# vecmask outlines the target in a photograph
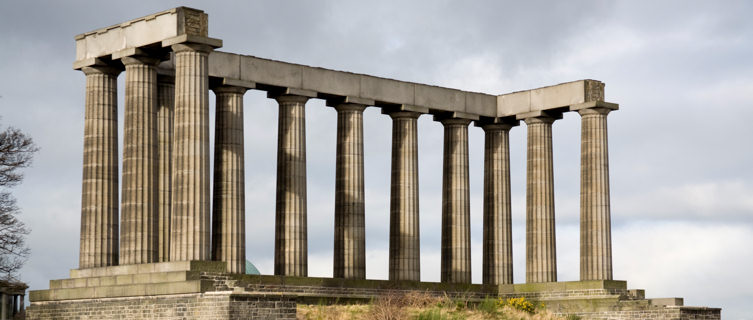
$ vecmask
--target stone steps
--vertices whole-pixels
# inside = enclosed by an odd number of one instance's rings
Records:
[[[168,262],[141,264],[113,266],[81,269],[74,269],[70,270],[70,278],[82,278],[139,274],[178,271],[192,271],[215,272],[225,272],[226,266],[224,262],[216,261],[176,261],[172,262]]]
[[[199,293],[209,291],[213,289],[213,282],[206,280],[191,280],[187,281],[154,283],[146,283],[103,286],[53,289],[30,291],[29,295],[32,302],[59,300],[92,299],[101,298],[127,297],[193,293]]]
[[[176,282],[191,280],[199,280],[199,272],[193,271],[171,271],[167,272],[159,272],[131,274],[104,276],[88,277],[54,280],[50,280],[50,289],[64,289],[88,287],[107,286],[135,284],[155,283]]]
[[[200,279],[202,272],[219,273],[226,271],[226,266],[224,262],[210,261],[179,261],[177,262],[168,262],[80,269],[74,269],[70,271],[71,279],[50,280],[50,290],[36,290],[29,293],[30,301],[46,301],[143,296],[194,293],[201,293],[214,290],[214,280]]]

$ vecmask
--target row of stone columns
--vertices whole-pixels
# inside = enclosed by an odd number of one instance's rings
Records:
[[[242,273],[245,268],[245,229],[243,119],[243,95],[247,89],[233,86],[213,87],[217,98],[214,170],[213,218],[210,222],[208,81],[208,55],[213,48],[200,44],[174,44],[175,77],[158,74],[158,60],[142,54],[120,58],[126,72],[126,84],[121,231],[118,239],[117,112],[116,79],[121,70],[103,64],[82,68],[87,78],[80,268],[165,261],[206,260],[227,261],[229,272]],[[269,92],[279,105],[274,273],[278,275],[307,276],[307,242],[305,104],[309,97],[283,92]],[[345,102],[334,104],[337,114],[337,135],[334,252],[334,277],[365,279],[363,116],[364,104]],[[384,109],[392,119],[392,154],[391,163],[389,279],[420,281],[417,122],[420,112]],[[611,279],[611,249],[606,116],[610,108],[582,109],[581,222],[581,280]],[[551,125],[556,118],[544,115],[524,119],[528,127],[526,209],[526,282],[557,282]],[[472,120],[437,115],[444,128],[441,251],[441,278],[442,282],[471,283],[468,126]],[[509,131],[517,122],[475,122],[485,131],[484,188],[483,283],[512,284],[512,253],[509,146]]]

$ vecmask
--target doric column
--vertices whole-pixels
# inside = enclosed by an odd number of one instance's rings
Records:
[[[157,93],[158,97],[157,106],[157,124],[158,144],[157,148],[158,174],[158,243],[157,247],[158,255],[157,261],[162,262],[169,261],[171,225],[170,213],[171,215],[172,171],[173,120],[174,110],[175,88],[175,80],[173,76],[158,75],[158,84]]]
[[[123,57],[122,61],[126,70],[125,93],[124,137],[121,228],[119,265],[157,262],[158,226],[157,142],[157,77],[156,66],[158,59],[146,57]]]
[[[610,215],[609,172],[607,131],[607,114],[612,110],[607,108],[593,108],[578,110],[582,118],[581,155],[580,226],[580,280],[612,280],[612,273],[611,220]]]
[[[0,293],[0,301],[2,301],[1,305],[0,306],[0,320],[6,320],[9,318],[8,315],[8,296],[4,293]]]
[[[213,260],[227,262],[227,271],[231,273],[245,273],[245,199],[244,164],[243,96],[247,88],[227,86],[221,86],[213,89],[216,96],[216,111],[214,169],[212,241],[212,252]]]
[[[170,261],[203,260],[210,260],[210,232],[209,149],[208,54],[212,50],[210,46],[194,44],[178,44],[172,46],[175,56],[175,93],[173,149],[173,168],[171,216]]]
[[[277,168],[276,212],[275,247],[275,275],[300,276],[307,276],[307,216],[306,177],[305,104],[308,98],[303,96],[291,95],[278,95],[276,99],[279,105],[278,144]]]
[[[337,115],[336,183],[335,190],[335,218],[334,241],[334,267],[333,276],[336,278],[365,279],[365,233],[364,180],[363,129],[363,111],[366,106],[350,103],[336,105]]]
[[[471,120],[455,118],[440,120],[444,126],[443,177],[442,190],[442,216],[441,247],[441,281],[452,283],[471,283],[470,216],[470,204],[468,154],[468,125]]]
[[[552,139],[551,128],[554,118],[543,116],[524,119],[527,125],[527,175],[526,198],[526,283],[557,282],[555,230],[553,164]]]
[[[390,197],[390,233],[389,256],[389,280],[399,280],[420,281],[420,249],[419,226],[419,205],[417,119],[421,113],[404,111],[388,113],[392,120],[391,182]]]
[[[513,125],[507,124],[490,124],[480,124],[485,132],[484,164],[483,240],[483,269],[482,274],[483,284],[513,284],[511,205],[510,172],[509,145],[509,131]]]
[[[83,159],[82,201],[79,268],[87,268],[118,265],[118,233],[119,229],[118,214],[118,187],[117,88],[117,76],[122,71],[109,67],[94,66],[82,68],[86,78],[85,116]]]

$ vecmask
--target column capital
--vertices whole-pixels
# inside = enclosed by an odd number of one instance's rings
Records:
[[[513,117],[508,117],[506,118],[482,118],[479,120],[474,121],[474,125],[481,128],[485,131],[509,130],[513,127],[518,126],[521,122]]]
[[[204,44],[198,43],[180,43],[171,45],[172,50],[176,53],[187,52],[197,52],[201,53],[208,54],[214,50],[212,46]]]
[[[367,106],[362,104],[350,103],[342,103],[333,106],[338,112],[345,111],[359,112],[360,113],[364,111]]]
[[[558,118],[547,116],[537,116],[535,117],[531,117],[523,119],[527,125],[542,123],[551,124]]]
[[[589,108],[577,110],[578,113],[582,116],[597,114],[607,115],[610,112],[614,110],[610,108],[600,107],[595,107],[593,108]]]
[[[212,92],[213,90],[216,94],[219,93],[229,93],[244,94],[248,89],[244,87],[234,86],[224,85],[220,85],[222,86],[217,86],[212,88]]]
[[[127,56],[120,59],[124,66],[134,65],[147,65],[156,67],[160,63],[161,59],[154,57],[142,55],[135,55],[131,56]]]
[[[419,118],[422,114],[422,113],[410,111],[396,110],[398,111],[387,111],[383,110],[382,114],[386,114],[389,116],[393,119],[415,119]]]
[[[445,126],[467,126],[471,123],[472,119],[456,118],[449,118],[437,119],[435,116],[435,121],[439,121],[440,122]]]
[[[274,98],[278,103],[293,102],[302,103],[306,103],[310,98],[306,96],[297,95],[285,94],[281,94],[283,95],[278,95],[270,97],[270,98]]]
[[[117,76],[123,71],[122,69],[111,65],[91,65],[93,66],[83,67],[80,69],[86,76],[93,74],[105,74],[113,76]]]

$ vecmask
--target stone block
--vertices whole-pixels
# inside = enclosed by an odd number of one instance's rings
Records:
[[[521,91],[508,94],[501,95],[497,97],[497,116],[500,117],[515,115],[519,113],[530,112],[531,108],[530,98],[531,94],[530,91]]]
[[[302,88],[305,89],[327,94],[331,94],[341,96],[351,96],[356,97],[360,95],[360,82],[359,75],[351,73],[311,67],[302,67]]]
[[[531,110],[543,110],[586,102],[585,93],[585,81],[576,81],[567,83],[535,89],[531,90]]]
[[[471,92],[464,92],[465,96],[465,113],[488,117],[495,117],[497,113],[496,112],[496,102],[497,98],[495,96],[486,94]]]
[[[437,110],[463,112],[465,111],[465,95],[463,91],[439,87],[420,84],[415,84],[415,104],[421,106]]]
[[[246,81],[256,82],[254,83],[281,87],[302,88],[302,66],[283,62],[258,58],[250,56],[241,56],[240,59],[241,72],[240,79]],[[222,75],[214,75],[210,73],[210,76],[222,77]]]
[[[241,56],[236,54],[214,51],[208,55],[208,71],[210,76],[216,76],[221,75],[222,78],[241,79]]]
[[[415,84],[407,82],[400,81],[376,77],[364,75],[360,75],[360,96],[380,102],[387,102],[393,104],[415,105]]]
[[[684,304],[684,299],[679,297],[671,297],[667,298],[653,298],[649,299],[649,300],[652,305],[659,306],[683,306]]]

